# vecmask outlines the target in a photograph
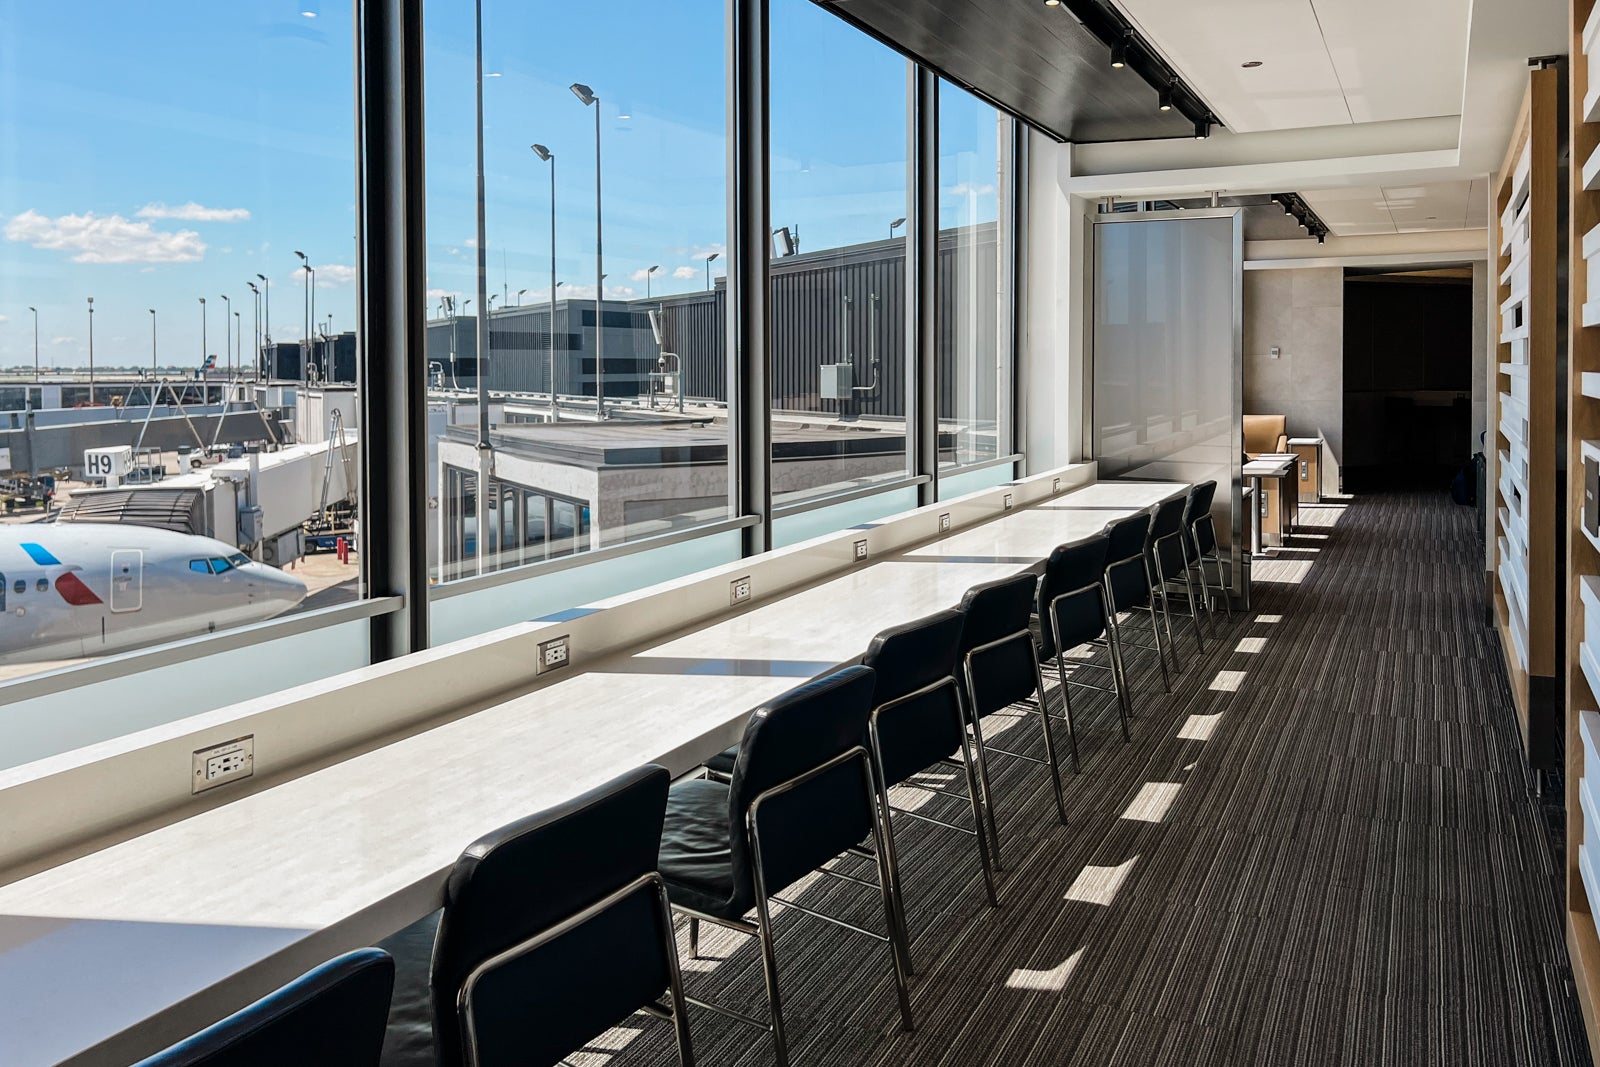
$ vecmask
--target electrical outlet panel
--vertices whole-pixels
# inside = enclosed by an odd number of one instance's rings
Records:
[[[1003,502],[1003,506],[1004,510],[1011,510],[1013,507],[1013,494],[1008,493],[1004,495]]]
[[[940,533],[948,532],[951,526],[951,517],[950,513],[943,513],[939,515],[938,528]]]
[[[562,635],[539,643],[539,655],[536,667],[536,673],[541,674],[570,664],[570,635]]]
[[[733,580],[730,585],[730,604],[737,605],[749,601],[752,594],[751,577],[747,575]]]
[[[252,776],[254,767],[254,735],[250,734],[221,744],[194,751],[192,755],[193,776],[191,785],[193,794],[197,794],[228,782]]]
[[[1061,481],[1059,477],[1053,478],[1052,487],[1052,493],[1059,493],[1061,489]]]
[[[862,561],[868,559],[868,542],[865,538],[854,542],[853,547],[853,557],[855,561]]]

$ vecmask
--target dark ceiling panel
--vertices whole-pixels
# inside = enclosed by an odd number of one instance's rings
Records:
[[[1112,70],[1107,46],[1068,12],[1066,6],[1048,7],[1040,0],[816,0],[826,8],[1059,139],[1077,142],[1118,141],[1193,136],[1194,124],[1177,110],[1162,113],[1157,106],[1157,91],[1131,68]]]

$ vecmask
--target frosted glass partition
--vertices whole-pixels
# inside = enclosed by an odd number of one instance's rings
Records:
[[[971,493],[1000,486],[1015,479],[1015,465],[1008,463],[968,471],[941,474],[938,485],[938,496],[940,500],[950,500]]]
[[[200,652],[186,661],[15,702],[0,717],[0,770],[20,765],[360,668],[370,664],[370,619],[361,618],[210,655]]]
[[[530,621],[730,562],[740,557],[740,534],[735,529],[653,549],[527,577],[521,580],[447,596],[438,595],[441,587],[435,587],[430,613],[431,644],[438,645],[517,623]]]
[[[918,506],[916,488],[907,487],[785,517],[775,518],[773,526],[773,548],[781,548],[867,522],[913,509]]]
[[[1242,217],[1237,208],[1196,211],[1105,214],[1094,217],[1094,321],[1092,359],[1093,451],[1101,478],[1218,482],[1213,512],[1221,554],[1231,566],[1233,592],[1243,595],[1248,579],[1240,549],[1242,543]]]

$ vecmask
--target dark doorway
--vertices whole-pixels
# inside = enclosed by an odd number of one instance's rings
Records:
[[[1349,493],[1401,488],[1445,488],[1471,456],[1472,324],[1473,291],[1470,267],[1392,274],[1346,271],[1344,345],[1344,487]]]

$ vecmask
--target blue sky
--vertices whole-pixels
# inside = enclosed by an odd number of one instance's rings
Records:
[[[88,295],[93,297],[96,365],[148,365],[153,307],[160,364],[193,367],[200,361],[203,296],[208,350],[222,358],[225,293],[250,347],[255,303],[247,285],[259,272],[271,278],[273,336],[300,338],[305,285],[294,250],[304,250],[317,268],[317,320],[352,327],[355,261],[352,30],[349,4],[315,0],[46,4],[0,0],[0,365],[32,365],[34,305],[44,366],[79,366],[87,361]],[[723,0],[619,1],[606,5],[485,0],[485,105],[489,290],[529,301],[547,298],[549,286],[549,168],[528,147],[543,142],[557,154],[557,272],[563,295],[594,295],[594,115],[566,87],[582,80],[601,97],[607,296],[644,296],[644,268],[658,263],[652,294],[703,289],[706,257],[725,248]],[[905,61],[806,0],[772,0],[773,225],[798,225],[804,252],[881,238],[905,211]],[[430,308],[443,293],[475,293],[473,5],[463,0],[432,0],[425,7]],[[994,111],[951,89],[941,101],[941,226],[995,217]]]

